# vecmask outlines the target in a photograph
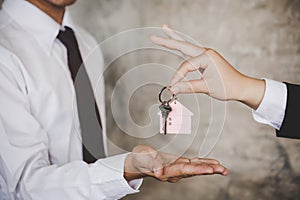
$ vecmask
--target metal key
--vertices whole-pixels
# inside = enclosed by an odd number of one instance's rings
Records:
[[[160,109],[162,114],[163,124],[164,135],[168,134],[167,133],[167,121],[169,113],[172,111],[172,107],[170,105],[171,102],[177,98],[175,94],[172,94],[171,98],[168,100],[162,100],[162,93],[166,90],[167,92],[168,88],[169,87],[163,87],[160,92],[159,95],[159,101],[161,102],[161,106],[160,104],[159,109]]]
[[[171,105],[170,107],[169,102],[163,102],[159,107],[160,111],[161,110],[163,121],[163,125],[164,135],[168,134],[167,133],[167,119],[169,114],[172,110]]]

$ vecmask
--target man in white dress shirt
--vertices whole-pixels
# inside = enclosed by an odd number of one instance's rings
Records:
[[[148,176],[154,177],[162,181],[176,182],[182,178],[205,174],[227,174],[227,170],[215,160],[195,158],[194,159],[180,158],[158,152],[149,146],[141,145],[134,148],[133,153],[100,159],[90,164],[83,161],[80,125],[76,104],[76,96],[74,86],[68,65],[69,52],[61,41],[57,39],[60,30],[69,29],[75,34],[81,55],[84,59],[97,44],[93,38],[85,31],[74,24],[65,6],[73,4],[76,0],[5,0],[0,11],[0,199],[93,199],[118,199],[128,194],[137,192],[141,184],[141,178]],[[103,59],[99,49],[98,55],[87,63],[84,63],[92,86],[94,86],[96,77],[103,68]],[[96,100],[98,106],[102,123],[104,142],[106,133],[105,128],[104,83],[101,83]]]
[[[299,117],[300,107],[299,103],[300,99],[300,86],[287,83],[283,83],[268,79],[258,79],[250,77],[240,73],[217,52],[212,49],[196,46],[186,41],[178,34],[166,25],[163,25],[163,29],[168,37],[153,36],[152,40],[155,44],[180,51],[190,59],[182,64],[175,74],[171,82],[169,89],[174,93],[193,93],[193,92],[206,94],[216,99],[223,100],[233,100],[241,102],[253,109],[253,115],[255,120],[261,123],[267,124],[276,129],[277,136],[289,138],[300,139],[299,122]],[[202,78],[194,80],[184,81],[188,73],[199,70]]]

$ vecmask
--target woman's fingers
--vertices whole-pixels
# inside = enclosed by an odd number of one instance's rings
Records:
[[[167,25],[165,23],[162,27],[163,30],[166,35],[168,36],[172,39],[179,41],[185,41],[183,38],[172,29]]]
[[[167,48],[173,50],[177,50],[181,52],[185,55],[187,56],[194,57],[200,55],[205,52],[205,49],[191,44],[187,42],[178,40],[173,40],[175,39],[161,37],[161,36],[154,35],[150,37],[153,43]]]
[[[171,86],[180,81],[190,72],[192,72],[201,69],[201,71],[205,70],[210,63],[210,59],[207,55],[206,53],[186,61],[178,68],[171,81]],[[199,70],[199,74],[201,75],[201,73]]]
[[[175,94],[179,94],[198,93],[208,94],[209,92],[206,82],[202,79],[197,80],[183,81],[178,82],[169,88],[170,91]]]

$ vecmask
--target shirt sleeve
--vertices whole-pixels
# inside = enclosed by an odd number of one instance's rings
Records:
[[[138,188],[142,185],[142,179],[135,180],[129,183],[125,180],[123,176],[124,170],[124,165],[125,157],[128,155],[126,154],[116,156],[98,160],[94,165],[94,169],[89,171],[92,183],[93,183],[92,190],[92,195],[93,195],[92,199],[99,199],[98,196],[104,196],[110,199],[116,199],[124,196],[124,194],[129,194],[138,192]],[[105,183],[107,187],[103,187],[103,183]]]
[[[124,162],[127,154],[123,154],[99,160],[92,164],[88,164],[80,160],[62,164],[54,164],[49,157],[49,143],[47,133],[36,118],[30,113],[30,100],[26,92],[25,82],[22,78],[22,74],[16,65],[22,65],[17,58],[10,62],[6,59],[1,59],[0,66],[0,136],[0,188],[6,188],[0,191],[2,194],[7,192],[11,199],[41,199],[45,200],[62,199],[74,199],[78,200],[95,199],[99,200],[104,199],[118,199],[128,194],[135,193],[140,185],[141,180],[137,181],[133,188],[127,183],[123,176]]]
[[[257,110],[253,110],[253,116],[254,118],[257,122],[269,125],[278,130],[279,130],[282,124],[284,117],[286,108],[287,98],[287,88],[285,84],[283,83],[268,79],[264,79],[265,81],[266,87],[264,96],[262,101]]]

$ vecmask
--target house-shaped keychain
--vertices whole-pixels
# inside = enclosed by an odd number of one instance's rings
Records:
[[[191,132],[191,118],[193,114],[190,110],[183,105],[177,100],[175,100],[170,103],[172,110],[169,114],[167,118],[167,126],[166,131],[167,129],[167,134],[190,134]],[[164,120],[163,120],[161,112],[158,113],[160,120],[160,133],[163,134],[164,132]]]

